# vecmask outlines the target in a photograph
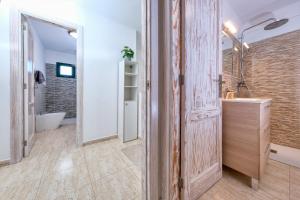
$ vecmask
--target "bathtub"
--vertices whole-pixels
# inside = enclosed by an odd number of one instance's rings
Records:
[[[60,125],[66,114],[65,112],[62,112],[58,113],[51,113],[39,115],[36,115],[36,132],[40,132],[48,130],[52,130],[57,129]]]

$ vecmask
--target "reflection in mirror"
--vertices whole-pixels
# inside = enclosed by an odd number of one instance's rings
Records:
[[[222,89],[223,94],[222,97],[225,98],[232,98],[236,96],[237,89],[237,85],[239,80],[240,56],[240,52],[241,46],[239,41],[228,29],[224,27],[222,32],[223,34],[222,40],[223,60],[223,77],[224,83]]]

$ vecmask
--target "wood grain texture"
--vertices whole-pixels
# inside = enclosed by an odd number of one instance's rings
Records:
[[[147,66],[148,68],[147,61],[147,12],[147,0],[142,0],[142,31],[141,35],[142,43],[141,41],[142,47],[141,57],[142,59],[141,68],[143,68],[140,73],[140,82],[144,82],[144,86],[143,84],[144,89],[142,89],[142,103],[141,101],[142,108],[141,112],[143,116],[140,117],[141,121],[141,128],[139,131],[143,132],[142,133],[142,139],[141,137],[143,149],[142,150],[141,174],[142,178],[142,199],[147,199],[147,172],[148,168],[146,164],[147,162],[147,130],[147,107],[148,109],[147,92],[146,84],[147,78]]]
[[[159,54],[160,54],[161,37],[162,33],[158,31],[160,30],[159,16],[161,16],[161,8],[162,2],[155,0],[148,0],[147,3],[147,56],[146,60],[147,66],[147,81],[151,83],[150,87],[147,91],[147,134],[146,138],[147,152],[147,169],[146,178],[147,186],[146,195],[147,199],[159,199],[160,193],[160,180],[161,180],[159,171],[160,154],[159,154],[161,147],[159,142],[160,140],[160,121],[164,121],[162,113],[157,111],[161,109],[161,101],[160,96],[161,92],[160,88],[163,87],[163,80],[162,76],[163,68],[159,66],[161,66]]]
[[[268,159],[270,147],[270,131],[269,127],[270,115],[270,100],[263,103],[223,101],[223,103],[223,164],[244,174],[252,178],[255,188],[257,184],[255,179],[261,179],[264,172],[265,166]]]
[[[296,31],[268,39],[251,44],[250,49],[245,59],[246,78],[250,91],[250,97],[259,97],[272,98],[271,117],[271,139],[272,143],[300,149],[300,100],[300,67],[299,69],[300,62],[299,58],[300,46],[300,30]]]
[[[78,32],[78,36],[76,42],[77,49],[76,50],[76,65],[77,63],[76,69],[77,79],[76,83],[77,91],[77,95],[76,100],[77,104],[76,129],[76,144],[80,147],[83,143],[83,111],[84,107],[83,100],[83,96],[84,68],[84,61],[83,63],[84,56],[83,47],[84,49],[83,37],[84,39],[83,32],[83,27],[79,25],[76,25],[76,31]]]
[[[170,123],[171,143],[171,148],[170,153],[171,151],[170,159],[171,157],[170,176],[170,186],[171,184],[170,193],[170,199],[175,200],[180,198],[180,190],[178,181],[180,177],[180,103],[181,93],[180,88],[179,77],[181,69],[181,30],[181,1],[179,0],[172,1],[171,10],[172,13],[171,28],[172,33],[171,38],[172,38],[171,45],[171,79],[172,83],[171,88],[172,88],[171,101]]]
[[[10,106],[11,115],[10,130],[10,149],[11,155],[10,162],[13,164],[18,162],[22,160],[23,154],[23,80],[22,59],[21,42],[22,44],[21,31],[21,13],[17,9],[12,7],[10,10],[10,62]]]
[[[181,123],[181,174],[184,181],[181,199],[197,199],[219,179],[220,179],[222,174],[221,139],[221,125],[220,121],[221,117],[220,113],[219,84],[218,80],[220,61],[220,19],[219,1],[215,0],[211,1],[207,0],[202,1],[190,0],[182,1],[182,42],[182,72],[185,76],[181,100],[182,104]]]

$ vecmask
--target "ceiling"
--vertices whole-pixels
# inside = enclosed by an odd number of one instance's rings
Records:
[[[90,1],[82,0],[69,0],[76,4],[80,7],[87,11],[91,12],[95,12],[118,23],[125,25],[136,30],[141,30],[141,12],[142,6],[141,4],[142,0],[88,0]],[[45,22],[30,18],[31,23],[37,32],[45,48],[51,50],[59,51],[67,53],[75,53],[76,49],[76,40],[68,35],[68,31],[61,27]]]
[[[60,27],[56,25],[45,22],[32,18],[31,17],[29,21],[34,28],[39,36],[40,39],[43,44],[44,48],[50,50],[59,51],[61,52],[75,54],[76,50],[76,39],[70,36],[67,29]]]
[[[113,20],[119,23],[130,27],[136,30],[141,30],[141,15],[142,3],[141,5],[142,0],[88,0],[90,1],[84,0],[77,0],[80,6],[86,8],[86,10],[95,10],[101,15],[105,17]]]
[[[271,12],[280,8],[299,1],[300,0],[227,0],[228,4],[229,3],[236,13],[240,18],[242,23],[246,23],[254,17],[266,12]]]

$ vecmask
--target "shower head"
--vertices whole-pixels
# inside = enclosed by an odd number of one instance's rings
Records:
[[[284,19],[278,20],[275,21],[269,24],[264,27],[264,30],[272,30],[280,27],[287,23],[289,20],[290,19],[285,18]]]

